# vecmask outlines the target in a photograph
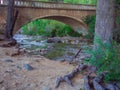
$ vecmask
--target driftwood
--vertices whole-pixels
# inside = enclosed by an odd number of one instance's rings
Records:
[[[77,68],[70,73],[66,75],[65,75],[62,77],[58,77],[56,81],[56,85],[55,86],[56,88],[59,87],[60,83],[64,81],[69,85],[72,86],[74,85],[72,84],[71,80],[75,75],[76,74],[80,71],[81,71],[88,67],[88,65],[84,64],[80,64]]]
[[[76,58],[81,51],[83,49],[80,48],[78,52],[75,54],[74,58]]]
[[[82,49],[80,48],[79,50],[74,56],[71,61],[72,61],[78,56]]]

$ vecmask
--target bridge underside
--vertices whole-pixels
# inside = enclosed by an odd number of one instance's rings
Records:
[[[82,20],[76,19],[71,17],[65,16],[59,16],[55,15],[57,16],[46,16],[41,18],[44,19],[50,19],[59,21],[71,26],[72,29],[80,33],[86,34],[87,32],[88,27],[87,26]]]

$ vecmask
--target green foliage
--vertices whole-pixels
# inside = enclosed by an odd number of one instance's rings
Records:
[[[77,4],[96,4],[97,0],[64,0],[64,3],[68,3]]]
[[[120,3],[120,0],[116,0],[116,3]]]
[[[94,15],[92,16],[87,16],[84,20],[84,21],[88,26],[88,34],[84,36],[86,37],[86,38],[91,40],[92,42],[94,37],[95,26],[96,16]]]
[[[38,0],[40,1],[53,2],[61,2],[74,4],[96,4],[97,2],[97,0]]]
[[[90,50],[91,58],[89,60],[91,64],[97,67],[97,74],[100,74],[102,72],[107,72],[109,73],[105,75],[105,81],[120,81],[120,68],[119,70],[120,64],[120,58],[118,58],[119,53],[118,52],[117,50],[120,49],[120,47],[116,49],[116,48],[111,47],[111,45],[107,43],[102,43],[101,40],[97,39],[98,40],[97,43],[99,44],[99,48],[95,49],[97,50],[91,51]]]
[[[117,27],[114,29],[113,34],[113,39],[119,43],[120,43],[120,18],[118,16],[116,19]]]
[[[59,36],[60,37],[65,36],[69,36],[78,37],[82,35],[76,32],[69,26],[57,21],[53,20],[43,20],[45,19],[41,20],[40,19],[35,21],[34,21],[22,27],[22,34],[31,35],[39,35],[52,37]]]

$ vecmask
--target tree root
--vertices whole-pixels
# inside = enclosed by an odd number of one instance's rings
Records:
[[[87,90],[92,90],[90,89],[89,80],[89,76],[85,76],[84,79],[84,89]]]
[[[84,64],[80,64],[77,68],[70,73],[66,75],[65,75],[62,77],[58,77],[56,81],[56,85],[55,86],[56,88],[59,87],[60,83],[64,81],[69,85],[73,87],[73,85],[71,81],[71,80],[75,75],[76,74],[80,71],[81,71],[88,67],[88,65]]]
[[[86,69],[91,71],[89,73],[89,74],[84,77],[84,90],[120,90],[118,86],[114,84],[108,84],[106,85],[103,80],[105,75],[108,73],[106,72],[102,72],[104,73],[99,74],[99,76],[91,76],[90,74],[95,72],[95,71],[92,66],[91,66],[84,64],[80,64],[77,68],[70,73],[66,75],[65,74],[62,78],[61,76],[56,79],[55,88],[58,88],[61,82],[65,82],[69,85],[73,87],[73,83],[71,81],[72,77],[73,79],[75,75],[79,72]]]

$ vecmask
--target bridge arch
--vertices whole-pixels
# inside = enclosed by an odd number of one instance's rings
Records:
[[[56,3],[51,3],[41,2],[25,0],[26,1],[22,0],[23,1],[19,0],[15,0],[15,10],[18,10],[19,12],[15,25],[14,29],[14,33],[16,33],[21,27],[27,23],[33,21],[31,20],[35,20],[39,18],[49,19],[56,20],[60,21],[69,25],[75,30],[81,33],[84,32],[85,34],[85,29],[87,32],[87,26],[85,25],[81,19],[84,17],[85,17],[89,15],[94,15],[96,10],[96,6],[94,5],[86,5],[78,4],[76,5],[72,4]],[[0,3],[0,17],[4,17],[5,21],[6,20],[7,14],[7,9],[6,4],[7,6],[6,0],[5,1],[4,3]]]
[[[34,20],[41,19],[46,19],[59,21],[68,25],[72,27],[71,28],[79,33],[82,33],[84,36],[87,32],[88,28],[86,24],[80,19],[75,18],[70,16],[64,15],[45,15],[43,16],[37,17],[27,21],[26,22],[22,24],[22,26]]]

